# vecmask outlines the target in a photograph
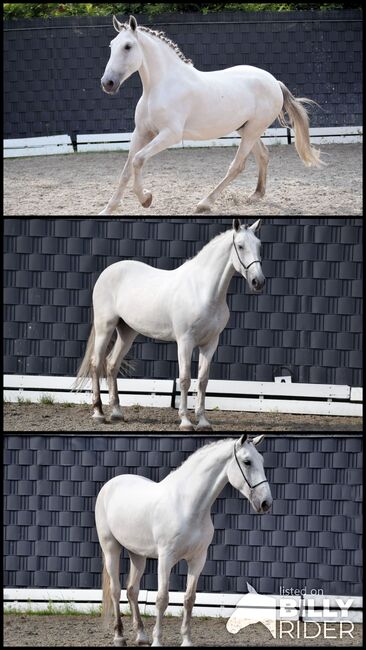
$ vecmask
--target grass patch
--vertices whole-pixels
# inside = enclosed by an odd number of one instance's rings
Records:
[[[45,394],[40,397],[39,402],[42,405],[53,405],[54,403],[54,398],[50,395]]]

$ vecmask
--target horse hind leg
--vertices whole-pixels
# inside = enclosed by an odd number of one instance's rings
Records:
[[[201,201],[196,208],[196,212],[209,212],[212,208],[216,200],[225,187],[231,183],[244,169],[247,158],[253,147],[262,134],[266,127],[267,126],[255,127],[248,121],[242,128],[238,129],[241,139],[239,146],[234,159],[230,166],[226,175],[222,180],[206,198]]]
[[[95,332],[94,351],[91,362],[92,387],[93,391],[93,419],[104,424],[105,420],[101,398],[100,385],[100,378],[103,373],[103,369],[105,365],[105,360],[107,349],[113,333],[118,323],[118,319],[108,323],[102,322],[94,324]]]
[[[112,601],[114,616],[114,646],[123,647],[127,645],[126,640],[123,634],[123,628],[122,619],[120,611],[120,604],[121,588],[119,574],[121,547],[117,541],[113,540],[104,545],[103,551],[104,555],[103,586],[103,593],[104,615],[108,616],[108,610],[109,602]]]
[[[117,339],[107,360],[107,378],[109,389],[110,401],[110,405],[112,408],[111,421],[118,421],[123,420],[123,416],[119,399],[117,381],[117,377],[123,360],[130,350],[137,335],[137,333],[121,320],[117,325]]]
[[[267,173],[269,158],[268,148],[264,144],[259,138],[253,147],[252,151],[255,157],[258,168],[258,180],[256,189],[254,193],[249,197],[249,201],[256,201],[262,198],[265,194],[266,187]]]
[[[133,626],[137,635],[136,640],[136,645],[149,645],[149,639],[145,631],[142,619],[139,611],[138,598],[140,586],[140,582],[146,566],[146,558],[134,554],[130,552],[129,554],[131,563],[130,568],[130,572],[127,585],[127,595],[131,610],[133,621]]]

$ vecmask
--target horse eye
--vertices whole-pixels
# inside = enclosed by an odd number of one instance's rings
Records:
[[[126,50],[130,50],[132,46],[130,44],[126,44],[124,49]]]
[[[237,247],[241,250],[243,250],[243,246],[241,245],[240,245]]]
[[[251,461],[247,460],[248,461],[244,461],[244,464],[247,466],[251,466]]]

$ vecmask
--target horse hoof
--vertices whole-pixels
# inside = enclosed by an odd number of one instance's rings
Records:
[[[264,197],[264,193],[256,192],[253,193],[253,194],[248,197],[248,202],[251,203],[255,203],[257,202]]]
[[[127,647],[127,644],[125,639],[123,638],[116,638],[118,639],[114,639],[113,644],[116,647]]]
[[[111,422],[119,422],[124,420],[124,417],[122,413],[114,412],[111,415]]]
[[[213,432],[213,430],[214,430],[212,426],[206,426],[202,427],[198,427],[196,428],[196,432]]]
[[[142,206],[145,208],[149,208],[152,202],[153,197],[151,193],[150,192],[146,192],[146,196],[147,196],[146,200],[142,203]]]
[[[187,432],[192,432],[196,430],[194,428],[192,424],[191,426],[180,426],[179,429],[180,431]]]
[[[208,204],[204,202],[202,202],[198,204],[195,211],[197,213],[203,213],[201,212],[207,213],[211,211],[211,206]]]
[[[106,423],[106,419],[105,419],[104,415],[97,414],[92,416],[93,421],[97,423],[98,424],[104,424]]]

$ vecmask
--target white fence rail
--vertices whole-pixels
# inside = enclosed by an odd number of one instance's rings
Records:
[[[263,382],[247,382],[210,380],[207,392],[207,410],[226,410],[242,412],[255,412],[341,416],[363,416],[363,388],[352,388],[348,386],[334,385]],[[89,386],[81,392],[72,392],[73,378],[36,376],[4,375],[4,400],[10,402],[28,401],[37,403],[43,398],[48,397],[56,403],[91,404],[91,390]],[[164,380],[118,379],[118,388],[122,406],[132,406],[136,405],[163,408],[179,408],[180,400],[180,381]],[[194,409],[198,387],[197,380],[193,380],[189,395],[189,408]],[[102,381],[102,402],[108,404],[108,392],[106,383]]]
[[[14,157],[64,154],[75,153],[70,135],[61,135],[32,138],[4,139],[4,157]],[[124,151],[129,150],[132,133],[119,133],[117,134],[77,134],[75,146],[77,152]],[[363,126],[347,127],[344,127],[334,127],[310,128],[310,139],[313,144],[346,143],[362,143]],[[235,132],[221,138],[201,141],[183,141],[171,148],[213,147],[232,146],[238,144],[240,140],[239,135]],[[277,144],[288,144],[288,135],[289,131],[285,128],[268,128],[262,136],[263,142],[268,145]],[[293,133],[291,137],[293,143]]]
[[[76,611],[90,613],[100,611],[102,600],[102,590],[97,590],[24,589],[4,588],[4,608],[6,612],[48,611],[53,612]],[[336,600],[348,601],[352,599],[352,603],[348,611],[347,619],[353,622],[362,623],[362,597],[338,596],[318,596],[314,597],[306,595],[293,597],[296,601],[297,619],[312,620],[307,611],[308,598],[317,600],[315,607],[322,607],[323,599],[329,601],[329,608],[332,622],[342,621],[341,612]],[[236,594],[197,593],[196,602],[193,612],[193,616],[228,618],[232,615],[243,596]],[[156,591],[141,590],[139,594],[139,604],[141,613],[145,615],[156,615],[155,603],[157,595]],[[173,616],[181,616],[183,610],[184,592],[170,592],[167,613]],[[126,591],[122,589],[120,602],[122,614],[130,612]],[[276,601],[276,608],[279,608],[279,595],[272,596]],[[251,607],[247,607],[249,612]]]

